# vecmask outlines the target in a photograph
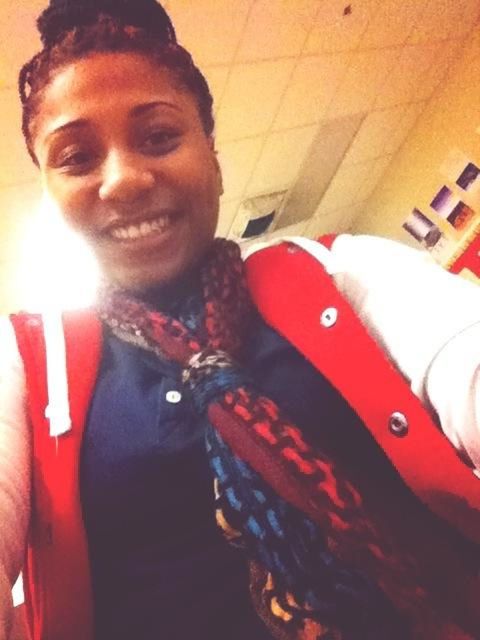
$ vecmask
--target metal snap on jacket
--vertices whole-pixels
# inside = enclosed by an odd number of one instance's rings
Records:
[[[390,416],[389,423],[389,427],[391,432],[395,435],[399,437],[404,437],[408,432],[409,427],[408,422],[406,417],[403,413],[399,412],[395,412]]]
[[[166,393],[166,401],[172,404],[177,404],[181,401],[182,397],[182,395],[179,391],[173,390],[170,391]]]
[[[329,328],[336,324],[338,316],[338,312],[336,308],[332,307],[328,307],[330,308],[325,309],[321,315],[321,323],[324,327]]]

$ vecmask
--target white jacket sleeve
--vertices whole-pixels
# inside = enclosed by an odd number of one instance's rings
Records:
[[[0,319],[0,326],[0,640],[7,640],[12,616],[12,605],[11,589],[21,569],[23,561],[30,513],[30,480],[31,452],[30,431],[27,425],[25,380],[23,366],[18,350],[13,329],[8,319]]]
[[[460,451],[466,453],[477,469],[480,469],[480,287],[439,267],[426,252],[418,251],[392,241],[376,237],[341,235],[333,243],[331,268],[336,284],[352,304],[370,331],[409,381],[414,392],[428,406],[433,407],[445,434]]]

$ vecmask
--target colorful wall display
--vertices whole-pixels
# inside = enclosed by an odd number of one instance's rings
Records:
[[[419,242],[428,249],[429,249],[435,246],[442,236],[442,232],[437,225],[418,209],[414,208],[403,224],[403,228]]]
[[[448,179],[447,184],[443,184],[430,202],[431,215],[414,208],[402,225],[405,230],[423,246],[434,253],[436,259],[440,259],[453,273],[460,273],[475,281],[480,281],[480,210],[476,210],[474,195],[480,195],[480,168],[460,151],[454,149],[442,167],[441,172]],[[448,227],[435,220],[435,216],[448,222],[452,231],[448,233]],[[450,253],[450,258],[445,261],[444,256]]]
[[[459,187],[466,191],[473,191],[480,190],[480,169],[473,162],[469,162],[459,177],[456,183]]]

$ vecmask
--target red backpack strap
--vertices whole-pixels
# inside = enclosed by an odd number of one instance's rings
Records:
[[[337,389],[357,413],[407,484],[426,505],[459,529],[470,539],[480,543],[480,482],[458,456],[453,447],[439,429],[401,375],[367,331],[349,304],[342,296],[319,262],[307,252],[299,249],[288,252],[289,245],[284,243],[252,254],[246,264],[248,284],[254,301],[265,320],[296,347]]]
[[[33,488],[32,515],[24,578],[28,622],[33,640],[88,640],[93,637],[92,609],[89,561],[79,491],[79,469],[82,435],[99,364],[101,345],[101,324],[91,310],[65,314],[63,320],[66,345],[70,412],[72,420],[72,430],[56,438],[50,436],[49,423],[45,416],[48,400],[45,344],[42,319],[39,315],[18,314],[11,317],[26,375],[28,407],[33,433]]]

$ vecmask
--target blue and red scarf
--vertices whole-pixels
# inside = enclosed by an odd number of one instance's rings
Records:
[[[326,455],[308,445],[297,427],[291,423],[272,400],[259,394],[242,368],[242,347],[254,311],[248,293],[239,249],[234,243],[216,239],[201,269],[202,295],[192,321],[192,309],[177,309],[176,317],[157,310],[128,293],[112,289],[105,291],[100,304],[101,319],[122,339],[183,366],[183,382],[189,389],[199,416],[207,415],[206,448],[213,474],[217,522],[229,542],[244,549],[251,566],[251,589],[255,607],[275,638],[339,640],[386,640],[475,638],[459,629],[436,604],[420,559],[413,556],[364,501],[345,470]]]

